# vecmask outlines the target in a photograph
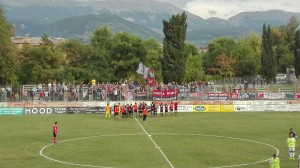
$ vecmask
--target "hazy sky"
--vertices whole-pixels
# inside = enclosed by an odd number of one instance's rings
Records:
[[[171,3],[188,11],[205,19],[212,17],[218,17],[223,19],[227,19],[241,12],[250,11],[265,11],[275,9],[279,9],[291,12],[300,12],[300,0],[157,0],[160,1],[167,2]]]

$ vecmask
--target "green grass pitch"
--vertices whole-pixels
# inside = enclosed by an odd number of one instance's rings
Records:
[[[289,127],[300,133],[300,113],[286,113],[181,113],[177,116],[157,117],[148,117],[146,123],[140,118],[128,118],[128,121],[106,119],[104,114],[80,114],[9,116],[0,116],[0,167],[9,168],[58,168],[91,167],[136,168],[192,168],[235,167],[240,164],[244,168],[268,168],[270,163],[266,162],[251,164],[271,158],[277,147],[280,152],[279,156],[282,168],[290,168],[297,167],[297,158],[300,153],[300,142],[296,142],[296,161],[289,160],[287,142]],[[58,144],[52,144],[52,126],[56,120],[58,124]]]

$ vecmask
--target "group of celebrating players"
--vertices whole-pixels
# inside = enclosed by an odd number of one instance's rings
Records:
[[[155,117],[159,112],[160,116],[166,116],[170,113],[172,115],[178,115],[178,102],[176,101],[174,102],[170,102],[170,104],[161,102],[160,104],[155,104],[153,101],[150,106],[146,105],[148,104],[144,102],[139,103],[139,104],[135,102],[135,104],[129,104],[121,105],[120,103],[116,104],[111,108],[110,104],[108,103],[107,102],[106,111],[106,118],[110,118],[110,115],[113,110],[114,118],[115,120],[119,120],[119,114],[123,116],[122,117],[123,121],[127,121],[127,117],[136,117],[138,116],[143,117],[143,121],[146,121],[146,119],[148,115],[148,111],[150,112],[151,116]]]

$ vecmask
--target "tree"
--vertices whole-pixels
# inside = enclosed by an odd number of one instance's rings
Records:
[[[296,34],[295,35],[295,42],[294,55],[295,63],[294,61],[295,69],[295,74],[297,78],[299,78],[300,72],[300,65],[299,67],[300,63],[300,30],[297,30]]]
[[[16,50],[12,42],[11,38],[13,35],[13,26],[7,21],[5,17],[3,8],[1,6],[0,9],[0,84],[5,84],[16,83],[17,81],[17,76],[16,74],[18,69],[18,65],[19,59],[15,51],[17,51]]]
[[[273,43],[274,43],[273,39],[273,35],[272,35],[270,26],[268,24],[268,28],[267,29],[265,23],[263,26],[262,42],[261,65],[262,65],[261,72],[262,76],[265,78],[267,83],[274,82],[275,82],[275,77],[277,73],[277,63],[275,55],[273,49]]]
[[[186,64],[185,75],[184,81],[199,81],[204,79],[205,77],[202,65],[202,60],[198,50],[194,45],[190,44],[186,44],[185,50],[186,48],[186,54],[187,52],[188,56]]]
[[[163,53],[162,55],[162,52],[161,45],[153,38],[152,38],[145,40],[143,43],[144,46],[147,51],[147,53],[144,64],[148,66],[151,70],[152,69],[156,71],[154,72],[156,81],[162,81],[162,67],[161,62]]]
[[[252,76],[257,75],[260,67],[260,57],[256,55],[259,54],[256,52],[261,50],[255,45],[262,44],[257,41],[258,40],[253,38],[255,37],[249,37],[236,42],[232,57],[235,61],[233,66],[232,64],[232,67],[237,76]]]
[[[116,80],[119,79],[130,77],[133,73],[136,73],[136,70],[138,66],[139,62],[144,62],[147,52],[143,44],[143,41],[138,37],[125,32],[121,33],[118,33],[114,35],[112,39],[112,43],[111,62],[109,63],[113,68],[113,72],[114,76],[113,76]]]
[[[110,81],[109,76],[111,68],[108,69],[109,65],[103,53],[101,47],[96,47],[100,45],[98,43],[95,45],[89,44],[85,44],[80,40],[72,40],[62,43],[59,47],[64,53],[66,57],[66,65],[64,69],[64,73],[59,76],[63,77],[69,81],[67,82],[73,82],[80,83],[82,82],[89,83],[93,77],[99,82],[106,82]]]
[[[208,44],[208,52],[204,54],[203,61],[203,66],[206,73],[206,74],[211,75],[220,75],[219,72],[216,61],[217,60],[216,58],[221,55],[224,55],[232,57],[235,49],[236,48],[236,44],[234,40],[230,38],[223,38],[225,37],[214,40]]]
[[[25,47],[23,52],[22,52],[26,58],[26,59],[23,60],[21,69],[22,71],[21,75],[21,79],[22,83],[26,84],[31,83],[35,83],[33,84],[44,82],[42,83],[52,82],[52,81],[57,79],[57,74],[59,74],[63,72],[65,63],[66,61],[64,56],[63,53],[56,49],[51,41],[45,34],[42,38],[42,41],[41,46],[37,47],[30,47],[29,49]]]
[[[185,51],[185,43],[187,26],[186,19],[187,21],[187,16],[185,12],[181,14],[173,15],[169,21],[163,20],[163,30],[165,37],[163,41],[163,54],[164,56],[162,60],[162,70],[163,82],[166,83],[174,81],[178,83],[181,83],[184,79],[186,64],[187,59],[188,55]]]
[[[291,51],[292,50],[294,49],[294,47],[295,41],[294,43],[295,37],[294,39],[296,31],[300,23],[299,22],[296,16],[292,16],[294,17],[291,17],[288,23],[285,27],[285,32],[287,37],[287,41]]]

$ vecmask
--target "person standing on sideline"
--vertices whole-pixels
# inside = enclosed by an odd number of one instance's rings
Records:
[[[53,126],[53,142],[54,144],[57,143],[56,138],[58,130],[57,122],[55,122]]]
[[[176,115],[178,115],[178,104],[177,100],[174,104],[175,114]]]
[[[151,104],[151,116],[156,116],[155,113],[156,107],[153,101]]]
[[[292,134],[292,138],[293,136],[296,140],[297,136],[297,135],[295,131],[291,128],[290,127],[289,135]]]
[[[280,168],[280,159],[275,155],[277,154],[273,154],[273,156],[270,160],[270,168]]]
[[[300,168],[300,154],[298,157],[298,168]]]
[[[108,102],[106,108],[106,114],[105,112],[106,116],[106,120],[108,118],[110,118],[111,110],[111,108]]]
[[[138,106],[136,102],[135,103],[133,106],[133,111],[134,113],[133,117],[136,117],[137,115],[138,110]]]
[[[121,107],[121,109],[122,117],[123,121],[127,121],[127,110],[123,104]]]
[[[160,108],[160,116],[161,116],[165,115],[162,113],[164,113],[163,109],[164,107],[162,102],[161,101]]]
[[[143,111],[143,121],[147,121],[146,120],[148,113],[147,108],[144,108]]]
[[[287,143],[289,150],[289,155],[291,160],[295,160],[294,155],[295,157],[295,147],[296,141],[294,137],[293,138],[292,134],[290,134],[288,140],[287,138]]]
[[[119,115],[119,108],[115,103],[114,108],[114,118],[116,120],[114,121],[119,120],[118,113]]]

